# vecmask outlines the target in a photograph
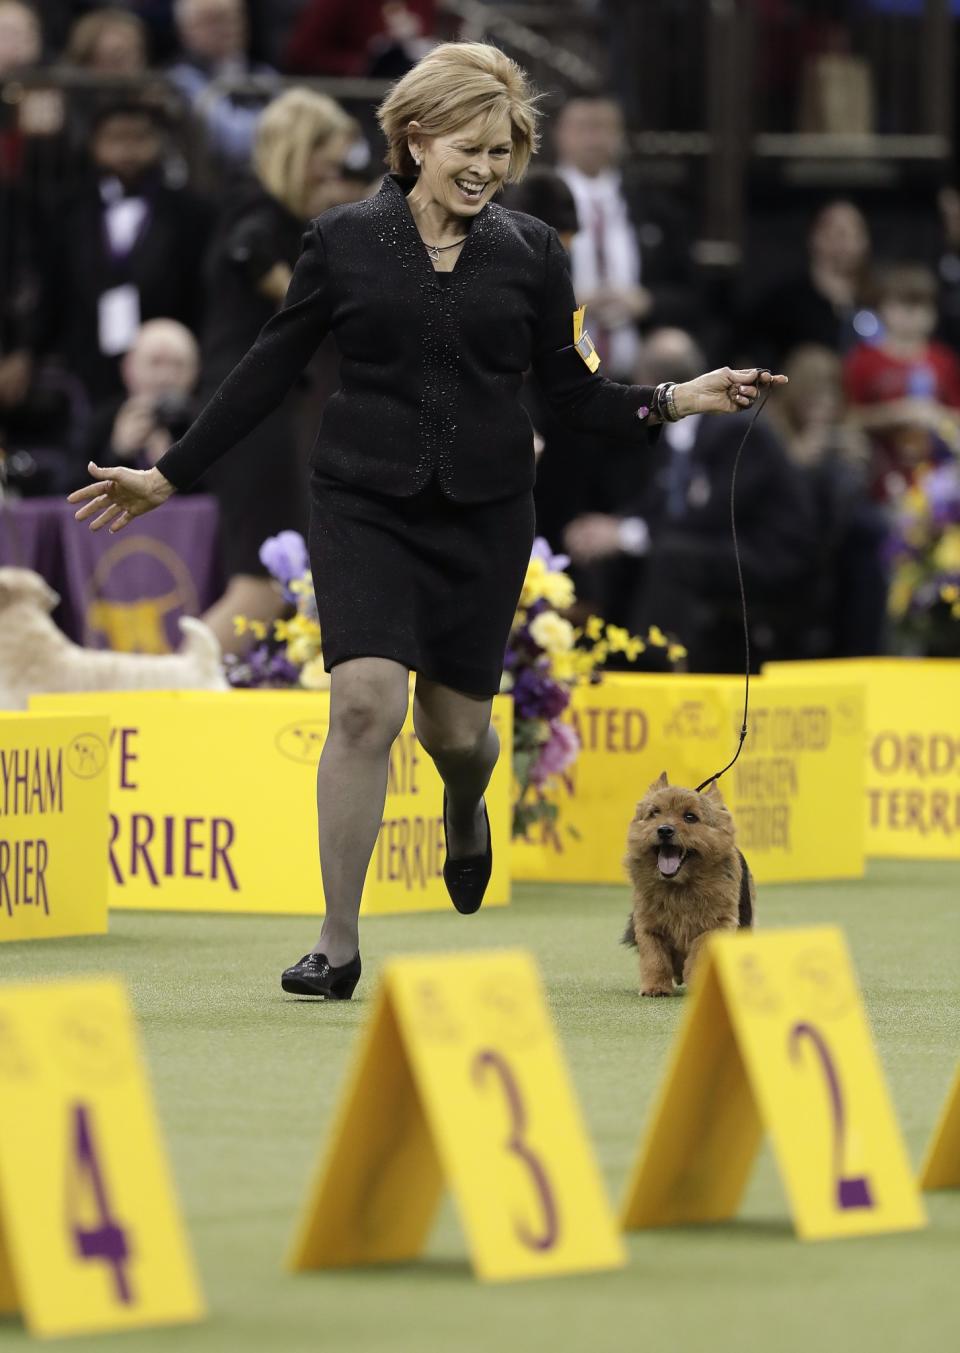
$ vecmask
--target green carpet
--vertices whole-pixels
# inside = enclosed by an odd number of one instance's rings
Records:
[[[684,1002],[642,1001],[636,994],[635,959],[617,945],[628,906],[625,887],[517,886],[514,906],[465,919],[453,914],[369,919],[364,926],[365,977],[354,1003],[327,1006],[287,1000],[278,990],[278,971],[310,946],[313,927],[302,919],[118,913],[108,938],[2,946],[0,981],[88,973],[121,973],[130,985],[146,1042],[151,1074],[211,1313],[201,1326],[71,1341],[76,1350],[228,1350],[232,1353],[336,1349],[365,1353],[541,1353],[610,1353],[671,1348],[687,1353],[893,1353],[956,1346],[960,1309],[956,1268],[960,1230],[960,1193],[929,1196],[930,1229],[904,1236],[804,1245],[793,1239],[782,1192],[769,1153],[760,1157],[741,1218],[723,1226],[629,1236],[630,1266],[615,1274],[486,1287],[473,1281],[452,1208],[446,1203],[424,1262],[386,1270],[290,1276],[280,1264],[358,1030],[368,1011],[380,960],[398,952],[525,945],[536,954],[613,1201],[617,1201]],[[960,997],[956,975],[959,865],[876,864],[865,883],[761,888],[758,919],[763,926],[839,922],[846,930],[911,1158],[919,1160],[960,1054]],[[18,1321],[2,1321],[0,1347],[15,1349],[29,1343]]]

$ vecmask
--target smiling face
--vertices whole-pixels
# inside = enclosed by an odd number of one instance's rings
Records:
[[[468,219],[476,215],[502,185],[509,171],[512,146],[510,117],[505,113],[491,125],[482,117],[477,117],[456,131],[445,135],[425,136],[416,123],[410,123],[409,144],[413,158],[420,161],[420,175],[417,186],[417,198],[422,202],[431,201],[451,215]]]
[[[664,774],[639,803],[628,833],[628,842],[631,872],[669,884],[693,882],[700,865],[714,865],[730,856],[734,840],[734,826],[715,782],[701,795],[690,789],[669,785]]]

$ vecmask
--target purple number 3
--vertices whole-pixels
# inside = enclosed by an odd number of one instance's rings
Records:
[[[510,1112],[510,1136],[506,1144],[507,1149],[521,1160],[531,1175],[543,1212],[543,1228],[540,1234],[533,1234],[522,1220],[515,1222],[515,1232],[521,1243],[534,1250],[548,1251],[557,1243],[559,1232],[559,1218],[553,1191],[543,1165],[524,1140],[527,1124],[522,1097],[511,1069],[502,1055],[493,1050],[485,1050],[478,1053],[473,1064],[473,1079],[479,1086],[489,1068],[495,1071],[500,1081]]]
[[[789,1041],[790,1054],[796,1060],[799,1054],[799,1046],[802,1039],[807,1038],[817,1051],[826,1078],[830,1101],[833,1124],[835,1202],[841,1210],[873,1208],[874,1202],[868,1179],[864,1176],[845,1177],[842,1172],[843,1168],[845,1122],[843,1101],[836,1069],[828,1047],[823,1037],[812,1024],[801,1022],[794,1025],[790,1032]]]
[[[126,1269],[130,1254],[126,1233],[112,1215],[92,1129],[88,1108],[85,1104],[74,1104],[72,1111],[72,1159],[67,1178],[67,1219],[77,1254],[82,1261],[102,1260],[112,1269],[116,1298],[122,1304],[132,1304],[133,1298]],[[99,1223],[91,1228],[77,1221],[77,1204],[84,1177],[88,1180]]]

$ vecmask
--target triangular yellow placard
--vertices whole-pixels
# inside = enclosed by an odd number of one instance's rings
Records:
[[[835,926],[781,932],[717,934],[708,941],[669,1068],[627,1189],[622,1218],[627,1229],[724,1220],[735,1215],[765,1128],[769,1132],[798,1236],[808,1240],[919,1228],[926,1220],[888,1095],[843,936]]]
[[[446,1182],[455,1197],[476,1274],[481,1280],[508,1280],[620,1267],[626,1259],[548,1013],[535,963],[525,952],[499,952],[400,958],[386,964],[373,1011],[292,1248],[289,1264],[297,1270],[407,1261],[421,1254]]]
[[[204,1312],[160,1137],[129,1003],[120,981],[98,979],[0,988],[0,1311],[21,1311],[32,1334],[58,1336],[194,1321]]]
[[[923,1190],[930,1191],[944,1189],[960,1188],[960,1067],[958,1067],[954,1080],[928,1147],[920,1173],[920,1185]]]

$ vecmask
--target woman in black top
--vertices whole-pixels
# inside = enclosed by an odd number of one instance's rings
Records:
[[[200,398],[205,403],[254,342],[261,328],[282,304],[298,256],[305,223],[328,207],[354,195],[341,193],[343,162],[359,128],[330,97],[305,89],[291,89],[271,102],[260,117],[253,157],[254,177],[226,208],[206,262]],[[238,614],[269,623],[279,615],[283,603],[258,556],[263,540],[285,529],[307,530],[307,510],[296,432],[299,392],[293,388],[265,418],[236,444],[229,459],[211,466],[202,486],[216,495],[220,508],[220,538],[227,590],[204,617],[226,651],[238,651],[233,619]]]
[[[360,974],[357,921],[362,885],[382,818],[390,747],[407,714],[409,670],[415,670],[414,728],[445,783],[446,883],[458,911],[476,911],[491,873],[490,836],[483,795],[499,750],[490,717],[510,625],[532,546],[534,456],[531,426],[516,396],[531,366],[549,400],[573,426],[646,444],[655,406],[667,415],[735,411],[754,402],[758,382],[783,379],[721,369],[666,391],[609,383],[591,369],[587,346],[574,347],[574,298],[564,252],[553,229],[490,201],[504,181],[521,177],[536,143],[536,114],[524,73],[491,45],[439,45],[396,85],[379,110],[393,170],[373,199],[327,212],[308,229],[284,304],[184,438],[148,473],[90,467],[97,482],[78,492],[79,518],[116,530],[189,484],[275,407],[328,330],[341,353],[341,385],[325,409],[312,466],[310,550],[326,666],[332,670],[330,724],[318,771],[318,816],[326,913],[318,946],[282,976],[285,991],[348,998]]]

